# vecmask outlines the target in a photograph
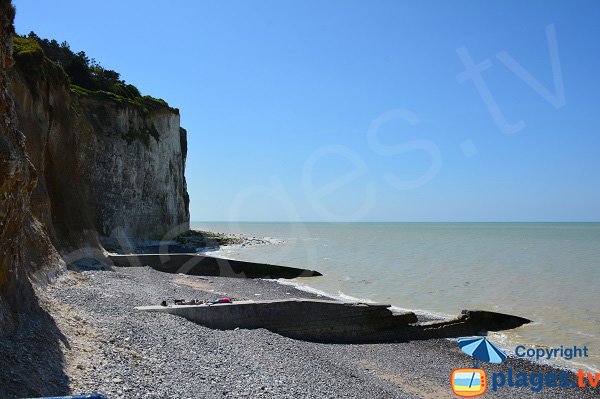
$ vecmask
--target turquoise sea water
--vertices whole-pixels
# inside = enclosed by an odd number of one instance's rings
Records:
[[[491,334],[490,338],[509,351],[517,345],[552,347],[588,346],[589,358],[552,361],[574,368],[584,366],[595,370],[600,369],[600,223],[272,223],[192,223],[192,228],[284,240],[279,244],[224,248],[219,254],[231,258],[309,268],[323,272],[323,277],[298,279],[294,282],[337,296],[365,299],[390,304],[397,307],[445,315],[456,315],[463,309],[482,309],[508,313],[526,317],[536,322],[508,332]]]

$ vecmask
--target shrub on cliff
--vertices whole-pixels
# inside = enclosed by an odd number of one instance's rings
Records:
[[[122,103],[137,106],[144,110],[157,107],[165,107],[170,108],[164,100],[142,95],[134,85],[126,83],[116,71],[103,68],[94,58],[89,58],[84,51],[74,52],[66,41],[59,43],[55,40],[43,39],[32,31],[26,36],[15,36],[13,40],[15,57],[21,66],[27,73],[27,79],[32,81],[37,75],[32,70],[46,59],[56,67],[61,68],[69,77],[71,84],[71,91],[78,95],[85,95],[106,98]]]
[[[49,80],[59,80],[61,75],[65,75],[61,67],[45,57],[42,49],[36,41],[19,37],[13,37],[13,56],[20,69],[24,71],[24,76],[33,93],[36,89],[35,85],[38,79]]]
[[[69,44],[65,41],[59,44],[56,40],[43,39],[33,32],[30,32],[26,37],[31,41],[35,41],[41,48],[46,57],[55,63],[61,66],[71,79],[71,83],[83,88],[93,91],[101,90],[114,93],[124,97],[131,98],[139,97],[140,93],[134,86],[128,85],[121,79],[119,73],[102,67],[94,58],[90,59],[83,50],[76,53],[71,50]],[[129,90],[124,89],[126,86],[130,86]]]

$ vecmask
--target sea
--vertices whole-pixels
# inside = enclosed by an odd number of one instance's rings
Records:
[[[265,239],[271,244],[222,247],[212,254],[228,258],[313,269],[322,273],[323,277],[303,278],[281,282],[336,298],[389,304],[395,308],[412,310],[418,313],[444,317],[457,315],[464,309],[480,309],[512,314],[528,318],[535,322],[509,331],[490,333],[488,338],[512,355],[518,345],[535,348],[588,347],[588,357],[579,357],[568,360],[560,357],[544,361],[560,366],[597,372],[600,368],[600,223],[265,223],[197,222],[192,224],[193,229],[245,235]]]

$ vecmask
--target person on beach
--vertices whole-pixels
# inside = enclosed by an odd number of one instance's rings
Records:
[[[206,304],[210,305],[215,304],[232,303],[231,299],[227,297],[223,297],[212,301],[205,301],[197,299],[186,300],[182,299],[178,299],[174,300],[174,305],[182,306],[197,305]],[[160,306],[167,306],[167,301],[162,301]]]

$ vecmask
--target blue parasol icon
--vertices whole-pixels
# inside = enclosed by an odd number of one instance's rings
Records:
[[[508,356],[484,337],[475,337],[471,338],[458,338],[458,345],[461,350],[475,359],[482,361],[493,363],[502,363]]]

